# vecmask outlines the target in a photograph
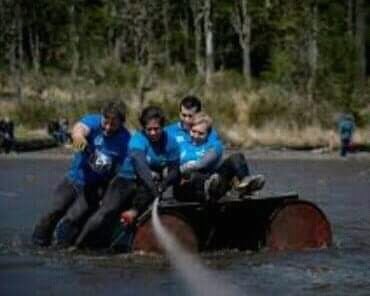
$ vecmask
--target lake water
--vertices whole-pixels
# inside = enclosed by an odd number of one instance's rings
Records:
[[[253,172],[265,174],[267,181],[264,191],[269,192],[297,191],[302,199],[307,199],[317,204],[325,213],[332,224],[335,245],[326,250],[314,250],[299,252],[245,252],[229,251],[201,255],[202,263],[223,281],[235,287],[245,295],[370,295],[370,158],[356,159],[300,159],[252,159],[250,163]],[[187,287],[165,258],[158,256],[128,255],[114,255],[98,253],[72,253],[35,248],[30,245],[29,240],[33,225],[42,212],[46,210],[50,204],[53,188],[62,177],[69,165],[69,160],[35,159],[28,158],[0,158],[0,295],[7,295],[136,295],[191,295]]]

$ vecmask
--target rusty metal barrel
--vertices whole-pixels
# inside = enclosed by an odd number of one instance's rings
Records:
[[[324,213],[312,202],[300,200],[295,192],[277,195],[260,197],[256,199],[252,198],[238,199],[226,199],[214,204],[166,202],[162,203],[159,208],[160,219],[162,223],[184,247],[193,252],[219,250],[223,249],[258,250],[265,247],[272,250],[298,250],[327,247],[331,245],[332,239],[331,226]],[[162,253],[162,249],[155,236],[149,211],[139,219],[133,239],[132,250],[139,251]]]
[[[189,222],[187,222],[186,218],[179,214],[175,212],[168,212],[163,214],[159,214],[159,219],[165,229],[167,229],[172,236],[187,250],[193,252],[198,252],[199,244],[197,236],[193,228]],[[139,251],[139,250],[147,252],[163,253],[161,246],[156,237],[154,231],[152,221],[148,216],[138,227],[133,241],[132,250],[135,251]]]
[[[331,245],[332,241],[332,236],[330,224],[325,215],[316,205],[311,202],[299,200],[295,200],[291,201],[287,201],[274,210],[270,217],[267,230],[266,231],[266,245],[269,249],[276,250],[299,250],[313,248],[325,248]]]

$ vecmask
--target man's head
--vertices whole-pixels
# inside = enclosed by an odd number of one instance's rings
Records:
[[[193,123],[193,118],[195,114],[201,111],[201,104],[200,99],[194,96],[185,96],[180,103],[180,119],[185,129],[190,130]]]
[[[161,138],[163,130],[163,127],[166,121],[164,114],[161,108],[160,108],[156,106],[149,106],[145,108],[144,109],[139,118],[140,123],[145,133],[152,142],[158,142]]]
[[[118,102],[109,102],[103,107],[101,112],[103,117],[102,122],[102,127],[104,131],[104,134],[108,136],[112,135],[120,129],[125,121],[125,117],[126,109],[123,103],[116,101]]]
[[[202,143],[205,141],[209,134],[212,128],[212,124],[213,122],[211,117],[210,116],[203,112],[199,112],[194,115],[193,122],[193,124],[190,131],[190,134],[192,138],[195,143]]]

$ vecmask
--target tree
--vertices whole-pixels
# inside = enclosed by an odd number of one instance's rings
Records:
[[[364,85],[366,78],[366,17],[365,0],[356,0],[356,34],[355,39],[357,54],[357,77],[360,89],[362,89]]]
[[[214,73],[215,69],[214,53],[213,34],[212,8],[212,4],[211,0],[205,0],[204,5],[204,24],[205,46],[206,52],[205,50],[206,62],[206,81],[207,85],[210,82],[211,76]]]
[[[247,84],[249,87],[251,80],[251,70],[250,55],[251,47],[250,49],[251,35],[251,18],[249,14],[248,7],[248,0],[239,0],[235,2],[233,12],[231,16],[231,22],[235,31],[238,35],[239,43],[242,49],[243,55],[242,53],[243,61],[243,74]]]

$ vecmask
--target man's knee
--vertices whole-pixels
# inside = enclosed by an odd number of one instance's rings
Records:
[[[230,158],[230,160],[240,163],[243,162],[245,162],[245,158],[244,154],[240,153],[233,153],[235,154],[231,154],[229,158]]]

